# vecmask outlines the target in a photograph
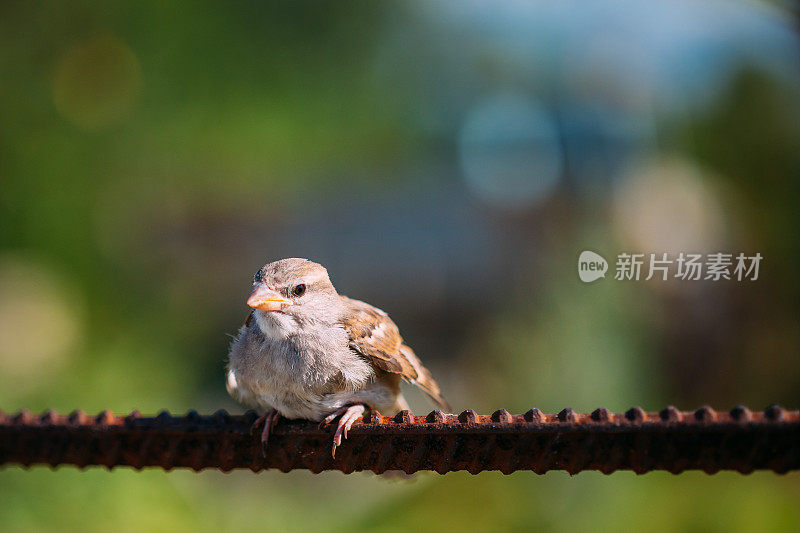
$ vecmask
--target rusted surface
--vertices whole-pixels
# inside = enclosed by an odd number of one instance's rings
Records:
[[[517,416],[503,409],[486,416],[469,409],[457,415],[434,411],[423,417],[404,411],[390,418],[371,411],[353,427],[334,459],[329,452],[333,427],[320,428],[316,423],[281,420],[272,432],[267,457],[262,456],[259,438],[249,433],[256,413],[234,416],[222,411],[206,417],[192,411],[179,418],[164,412],[152,418],[134,412],[122,418],[106,411],[92,417],[80,411],[65,416],[49,411],[37,416],[26,411],[13,415],[0,413],[0,464],[59,464],[118,466],[230,470],[235,468],[292,470],[297,469],[383,472],[389,470],[446,472],[464,470],[474,473],[493,469],[507,474],[521,469],[541,473],[551,470],[611,472],[630,469],[636,472],[700,470],[710,473],[728,469],[746,473],[759,469],[783,473],[800,468],[800,412],[772,406],[758,413],[741,406],[721,414],[706,406],[692,412],[682,412],[670,406],[654,414],[635,407],[619,415],[602,408],[585,415],[568,408],[554,415],[534,409]]]

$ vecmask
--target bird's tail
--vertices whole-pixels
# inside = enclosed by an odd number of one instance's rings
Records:
[[[439,387],[437,383],[433,378],[427,368],[425,368],[409,346],[403,345],[401,349],[406,358],[410,362],[417,374],[417,378],[409,381],[424,391],[435,404],[445,412],[451,412],[452,408],[442,395]]]
[[[436,388],[435,390],[420,386],[422,389],[436,405],[444,411],[448,413],[452,412],[452,408],[450,404],[445,399],[438,390],[438,386],[435,381],[434,382],[431,377],[431,381]]]

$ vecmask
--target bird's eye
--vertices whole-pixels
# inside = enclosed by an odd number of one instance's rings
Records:
[[[306,291],[306,285],[304,284],[299,284],[293,288],[292,291],[292,295],[296,297],[301,297]]]

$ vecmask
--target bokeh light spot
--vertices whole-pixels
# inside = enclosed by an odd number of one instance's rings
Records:
[[[459,153],[465,179],[471,191],[481,199],[500,208],[511,209],[527,208],[539,204],[550,196],[562,173],[562,155],[558,137],[558,129],[550,114],[533,100],[516,95],[503,94],[494,96],[471,109],[460,132]]]
[[[120,121],[130,113],[140,93],[142,84],[142,73],[138,59],[129,46],[114,36],[106,35],[88,39],[75,45],[64,53],[56,65],[53,86],[53,95],[54,103],[59,113],[74,124],[91,129],[100,128]]]
[[[13,254],[0,255],[0,372],[3,388],[20,392],[40,388],[54,377],[80,341],[82,326],[83,307],[67,283],[50,268],[30,258]]]
[[[704,176],[700,169],[689,161],[674,159],[652,159],[633,169],[617,189],[614,200],[614,225],[623,242],[634,251],[676,254],[682,252],[709,252],[718,251],[726,245],[725,219],[717,190],[710,186],[708,176]]]

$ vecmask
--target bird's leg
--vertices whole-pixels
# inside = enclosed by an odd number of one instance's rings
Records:
[[[343,439],[347,439],[347,433],[357,419],[361,418],[366,409],[362,403],[341,407],[329,415],[323,420],[323,424],[327,424],[333,421],[336,417],[341,416],[336,430],[333,437],[332,454],[335,459],[336,448],[342,444]]]
[[[336,418],[346,413],[351,406],[351,404],[348,404],[336,410],[327,416],[320,422],[319,427],[321,428],[330,423]]]
[[[266,456],[267,443],[269,435],[271,431],[277,423],[280,418],[280,413],[275,409],[270,409],[263,415],[256,420],[251,427],[251,434],[255,434],[254,433],[262,423],[264,426],[261,436],[262,446],[262,453]]]

